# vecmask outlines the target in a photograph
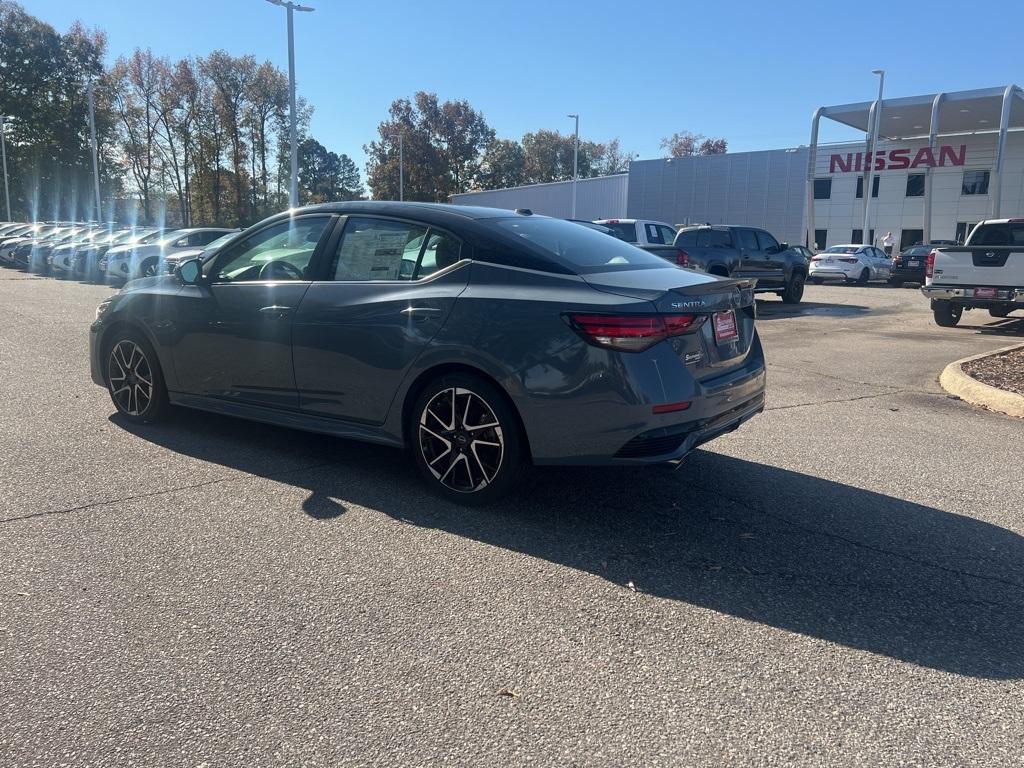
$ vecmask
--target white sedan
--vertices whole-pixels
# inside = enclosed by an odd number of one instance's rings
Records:
[[[814,256],[810,264],[808,278],[812,283],[819,284],[826,280],[842,280],[863,285],[872,280],[886,280],[890,277],[892,260],[880,249],[869,245],[847,244],[832,246]]]
[[[108,280],[125,281],[140,277],[157,275],[164,271],[160,267],[161,262],[169,255],[187,249],[202,248],[226,234],[237,231],[225,228],[188,228],[168,232],[161,238],[148,243],[120,248],[114,248],[107,252],[106,275]]]

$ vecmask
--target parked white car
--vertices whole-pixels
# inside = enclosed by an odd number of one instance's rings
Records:
[[[880,249],[869,245],[853,244],[833,245],[814,256],[810,263],[808,277],[812,283],[819,284],[827,280],[840,280],[865,284],[872,280],[888,280],[891,273],[892,260]]]
[[[167,232],[162,238],[143,244],[112,249],[106,253],[106,276],[109,281],[126,281],[142,277],[159,275],[162,271],[160,264],[167,256],[183,250],[201,248],[224,235],[236,231],[226,228],[187,228]]]

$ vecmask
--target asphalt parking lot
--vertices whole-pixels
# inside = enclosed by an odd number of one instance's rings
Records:
[[[973,311],[956,330],[936,327],[918,290],[810,285],[800,307],[762,301],[760,327],[770,368],[768,410],[739,431],[699,450],[678,470],[537,470],[511,500],[485,511],[468,511],[427,497],[413,469],[398,452],[197,413],[179,412],[171,424],[138,429],[117,420],[107,394],[89,381],[85,349],[94,308],[112,289],[1,270],[0,289],[0,763],[6,766],[109,765],[209,766],[402,764],[711,765],[1020,765],[1024,745],[1024,423],[949,399],[936,382],[946,362],[1022,340],[1024,319],[996,320]]]

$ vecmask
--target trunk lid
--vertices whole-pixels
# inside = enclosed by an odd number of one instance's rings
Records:
[[[659,314],[701,316],[703,321],[696,331],[670,339],[682,361],[693,369],[697,376],[717,374],[739,366],[745,359],[754,337],[756,310],[754,295],[755,280],[719,278],[677,268],[628,270],[580,275],[590,286],[602,292],[649,301]]]

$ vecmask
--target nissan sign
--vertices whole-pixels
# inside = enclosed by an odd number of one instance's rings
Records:
[[[866,171],[873,157],[875,171],[910,169],[922,167],[951,167],[964,166],[966,158],[966,145],[960,145],[957,149],[950,145],[944,145],[938,148],[938,160],[933,149],[929,147],[920,148],[912,158],[912,149],[894,149],[887,152],[834,154],[830,155],[829,174],[853,172],[860,173]]]

